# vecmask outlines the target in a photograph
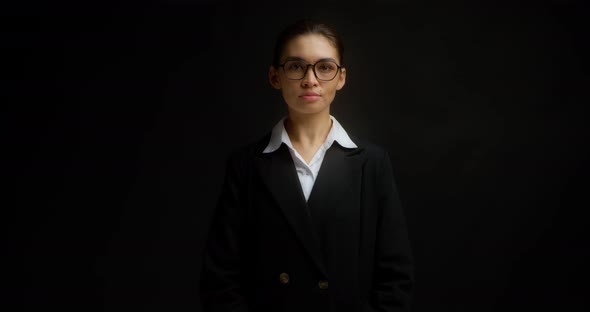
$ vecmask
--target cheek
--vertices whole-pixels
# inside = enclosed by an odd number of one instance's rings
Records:
[[[295,93],[296,92],[292,89],[294,88],[284,87],[280,90],[283,92],[283,96],[286,97],[292,97]]]
[[[292,103],[297,100],[297,95],[295,91],[291,88],[287,87],[283,87],[281,90],[282,96],[286,103]]]
[[[299,92],[298,87],[298,86],[293,84],[292,81],[282,82],[282,88],[281,88],[283,96],[291,96],[295,95]]]
[[[325,93],[331,95],[329,96],[334,96],[337,90],[337,86],[338,86],[336,82],[334,82],[329,84],[324,87]]]

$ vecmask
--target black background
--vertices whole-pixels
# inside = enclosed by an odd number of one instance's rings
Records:
[[[291,2],[287,4],[228,1],[159,1],[131,2],[60,2],[12,4],[2,11],[3,39],[2,164],[8,182],[4,188],[2,251],[3,264],[2,301],[13,310],[41,311],[50,308],[77,311],[200,311],[198,283],[205,232],[221,186],[225,159],[231,150],[265,135],[286,111],[279,93],[268,85],[267,76],[275,36],[284,26],[300,17],[323,18],[336,26],[344,37],[347,84],[337,96],[331,111],[349,132],[383,146],[389,151],[406,213],[416,264],[416,293],[413,311],[520,311],[536,309],[559,311],[589,311],[588,293],[588,198],[588,63],[587,34],[583,31],[588,14],[578,2],[564,1],[524,3],[476,2],[430,4],[413,1],[363,1],[353,5],[339,2]]]

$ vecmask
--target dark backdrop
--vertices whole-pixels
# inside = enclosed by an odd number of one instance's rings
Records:
[[[416,291],[414,311],[520,311],[547,308],[557,311],[588,311],[588,222],[583,216],[588,207],[588,50],[583,25],[589,14],[577,2],[565,1],[502,4],[495,2],[429,4],[410,1],[363,1],[357,4],[296,2],[282,5],[232,1],[157,1],[127,2],[81,1],[15,4],[3,10],[4,98],[2,105],[2,162],[6,179],[2,242],[3,271],[2,302],[11,305],[13,310],[41,311],[51,307],[75,311],[200,311],[198,283],[205,232],[221,186],[225,159],[231,150],[265,135],[286,111],[279,93],[268,85],[267,76],[274,38],[280,29],[298,17],[319,17],[332,23],[343,33],[348,81],[332,105],[332,112],[349,132],[383,146],[390,154],[407,217],[416,263]]]

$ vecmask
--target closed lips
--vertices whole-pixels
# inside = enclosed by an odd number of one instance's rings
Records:
[[[314,92],[306,92],[301,95],[302,96],[319,96],[319,94]]]

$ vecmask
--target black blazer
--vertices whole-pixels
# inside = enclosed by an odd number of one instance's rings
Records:
[[[304,198],[292,158],[285,144],[272,153],[261,153],[270,140],[270,133],[259,141],[236,150],[228,159],[224,185],[213,218],[206,247],[202,274],[201,297],[205,311],[273,311],[321,312],[372,311],[408,311],[413,284],[412,262],[406,227],[387,151],[375,145],[353,138],[358,148],[349,149],[341,146],[335,141],[327,151],[307,204]]]

